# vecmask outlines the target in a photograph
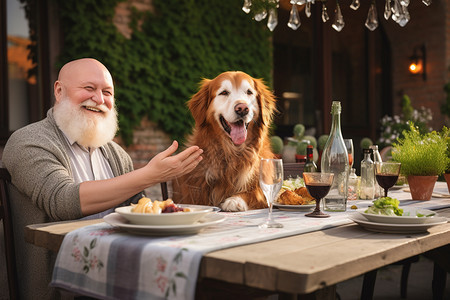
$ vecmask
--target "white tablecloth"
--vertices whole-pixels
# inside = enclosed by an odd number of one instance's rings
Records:
[[[185,236],[156,237],[131,235],[104,223],[84,227],[67,234],[59,251],[53,274],[52,286],[64,288],[71,291],[103,299],[193,299],[195,295],[195,287],[201,258],[204,253],[226,248],[320,230],[351,223],[349,216],[356,212],[350,209],[343,213],[331,213],[331,218],[309,218],[304,216],[305,212],[290,212],[274,209],[273,215],[276,220],[284,225],[284,228],[268,229],[259,229],[257,225],[267,217],[268,209],[236,213],[219,213],[227,216],[224,222],[207,228],[198,234]],[[450,198],[434,198],[430,201],[412,201],[410,194],[400,190],[389,192],[389,196],[398,198],[401,202],[401,206],[411,206],[432,209],[450,207]],[[367,200],[348,201],[348,207],[354,204],[360,209],[367,207],[373,201]],[[448,193],[447,187],[438,182],[435,191]]]

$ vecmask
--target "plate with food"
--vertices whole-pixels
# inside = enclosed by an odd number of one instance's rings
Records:
[[[275,207],[281,210],[294,211],[309,211],[315,207],[315,200],[309,194],[304,184],[303,179],[299,178],[294,179],[288,179],[283,182],[283,186],[276,200],[273,204]]]
[[[208,214],[204,216],[197,221],[192,224],[182,225],[139,225],[130,223],[127,219],[118,213],[113,213],[106,215],[103,219],[105,222],[113,226],[133,234],[158,236],[179,235],[195,234],[199,232],[207,227],[215,225],[223,222],[226,218],[224,215],[213,213]]]
[[[176,204],[170,199],[162,201],[152,200],[144,197],[139,200],[138,204],[122,207],[115,208],[115,212],[119,214],[129,221],[130,223],[138,225],[184,225],[193,224],[204,216],[218,210],[217,208],[209,206],[193,205]]]
[[[366,229],[372,231],[376,232],[389,233],[418,233],[425,232],[431,227],[447,223],[447,218],[443,217],[434,217],[431,222],[419,224],[404,224],[400,223],[392,224],[368,221],[364,216],[358,214],[354,214],[351,218],[354,222]]]
[[[437,216],[436,212],[426,209],[408,207],[402,208],[399,207],[400,201],[394,198],[388,197],[382,197],[373,201],[373,205],[362,211],[358,212],[370,222],[393,224],[417,224],[432,223]]]

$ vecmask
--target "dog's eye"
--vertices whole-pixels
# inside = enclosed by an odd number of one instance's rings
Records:
[[[225,90],[221,92],[220,91],[219,95],[228,96],[230,94],[227,90]]]
[[[253,95],[253,93],[249,88],[247,91],[247,95]]]

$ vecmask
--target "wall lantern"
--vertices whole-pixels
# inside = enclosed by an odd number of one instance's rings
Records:
[[[425,45],[420,45],[422,46],[416,46],[414,49],[413,55],[409,58],[409,72],[414,75],[422,75],[424,81],[425,79],[426,81],[426,52]]]

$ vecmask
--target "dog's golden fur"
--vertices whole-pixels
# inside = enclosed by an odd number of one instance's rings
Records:
[[[276,109],[274,96],[260,79],[255,79],[243,72],[224,72],[212,80],[204,79],[199,90],[187,104],[195,121],[195,125],[192,135],[188,137],[187,146],[197,145],[204,150],[202,162],[190,173],[174,181],[174,200],[179,203],[186,203],[219,206],[224,210],[233,211],[262,208],[267,207],[267,203],[259,185],[259,166],[261,158],[273,158],[268,135],[269,127]],[[236,119],[223,121],[219,116],[240,114],[239,103],[243,103],[244,108],[248,105],[248,113],[244,117],[236,116],[231,117]],[[233,108],[233,113],[218,111],[223,108],[224,103],[229,100],[234,102],[228,106]],[[239,126],[240,134],[236,134],[231,132],[233,126]],[[242,125],[247,126],[246,139],[243,130]]]

